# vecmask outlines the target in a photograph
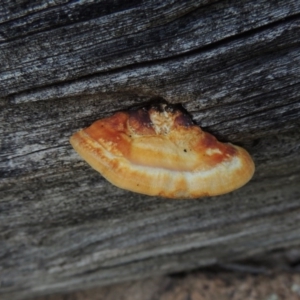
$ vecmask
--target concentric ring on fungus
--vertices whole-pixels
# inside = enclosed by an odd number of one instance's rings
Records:
[[[118,187],[142,194],[172,198],[193,198],[223,194],[234,190],[246,184],[254,174],[255,167],[253,161],[247,151],[242,148],[229,143],[220,143],[214,136],[201,130],[199,126],[195,125],[190,117],[175,106],[166,103],[130,111],[118,112],[111,116],[94,122],[91,126],[76,133],[71,137],[70,141],[75,150],[96,170],[102,174],[107,180]]]

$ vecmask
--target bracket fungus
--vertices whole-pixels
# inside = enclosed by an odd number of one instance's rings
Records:
[[[251,178],[255,169],[253,161],[247,151],[242,148],[229,143],[222,143],[209,133],[202,131],[200,127],[194,124],[190,116],[174,105],[161,103],[144,108],[128,111],[118,112],[111,116],[94,122],[91,126],[76,133],[71,137],[70,141],[75,150],[96,170],[102,174],[107,180],[118,187],[139,193],[150,195],[156,195],[171,198],[193,198],[218,195],[230,192],[246,184]]]

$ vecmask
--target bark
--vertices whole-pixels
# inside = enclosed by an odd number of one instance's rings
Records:
[[[5,0],[0,3],[0,118],[1,147],[0,158],[0,299],[16,299],[55,292],[72,290],[218,264],[225,264],[274,251],[279,251],[300,246],[299,212],[300,148],[300,2],[296,0],[276,1],[269,0],[193,1],[129,1],[114,0],[84,1],[51,0],[45,1]],[[154,97],[162,97],[171,103],[181,103],[192,116],[196,123],[219,138],[246,147],[256,162],[256,172],[252,181],[241,189],[223,196],[186,201],[174,201],[135,194],[114,187],[88,166],[74,151],[68,141],[72,133],[113,112],[149,102]]]

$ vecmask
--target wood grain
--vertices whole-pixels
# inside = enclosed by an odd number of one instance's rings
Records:
[[[3,0],[0,5],[0,260],[0,299],[18,299],[55,292],[73,290],[234,261],[260,255],[274,249],[281,250],[300,245],[299,211],[300,147],[300,2],[295,0],[279,1],[266,0],[244,1],[237,0],[225,1],[118,1],[45,1]],[[146,103],[154,97],[162,97],[172,103],[182,103],[196,123],[223,141],[229,141],[245,147],[254,158],[256,165],[256,175],[246,187],[227,195],[190,201],[174,201],[143,196],[118,189],[107,182],[78,157],[69,144],[69,137],[76,131],[114,112]]]

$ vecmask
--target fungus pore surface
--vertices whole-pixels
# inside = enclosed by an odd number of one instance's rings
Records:
[[[247,151],[242,148],[229,143],[222,143],[209,133],[202,131],[200,127],[194,124],[190,116],[177,107],[169,104],[159,104],[144,108],[123,112],[118,112],[111,116],[94,122],[91,126],[76,133],[70,139],[71,144],[81,157],[113,184],[121,188],[148,195],[156,195],[171,198],[193,198],[223,194],[234,190],[242,186],[250,180],[255,170],[253,161]]]

